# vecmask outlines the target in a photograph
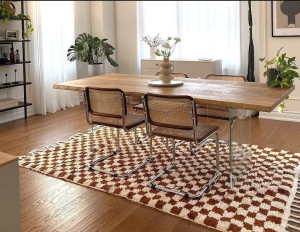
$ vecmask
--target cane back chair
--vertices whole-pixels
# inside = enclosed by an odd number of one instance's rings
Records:
[[[173,72],[172,75],[176,77],[181,77],[188,78],[187,74],[183,73],[179,73]],[[136,113],[138,109],[139,110],[143,110],[143,103],[139,104],[134,106],[134,113]],[[158,76],[162,73],[158,72],[154,75],[157,76]]]
[[[87,122],[92,125],[92,145],[91,149],[93,153],[94,134],[93,132],[94,126],[93,128],[93,124],[105,126],[112,128],[116,128],[117,134],[117,146],[116,150],[111,153],[96,160],[91,162],[88,166],[91,170],[93,170],[108,174],[117,177],[122,177],[129,176],[147,163],[151,160],[150,156],[139,165],[125,174],[115,173],[95,167],[96,164],[101,162],[112,156],[116,155],[119,150],[120,141],[119,130],[122,129],[126,132],[134,130],[134,137],[136,144],[141,143],[137,138],[136,128],[146,122],[143,115],[128,113],[127,109],[125,93],[120,89],[86,87],[84,92],[86,109],[86,114]]]
[[[159,189],[165,191],[170,192],[189,198],[189,197],[193,198],[201,196],[212,184],[219,176],[219,147],[218,126],[206,125],[197,123],[196,109],[196,105],[193,98],[189,96],[171,96],[152,94],[145,94],[143,101],[146,118],[146,128],[150,143],[150,157],[152,154],[152,137],[155,136],[163,137],[172,139],[172,151],[173,159],[172,163],[156,176],[148,182],[151,188]],[[176,161],[175,144],[175,139],[190,142],[190,146],[191,153],[195,153],[198,149],[207,143],[209,138],[216,133],[216,173],[201,190],[196,194],[187,193],[153,184],[153,182],[174,167]],[[191,149],[193,141],[198,147],[194,150]],[[154,130],[151,126],[155,126]]]
[[[225,107],[215,106],[210,106],[199,104],[197,104],[197,116],[212,118],[214,118],[224,120],[230,120],[229,109]],[[205,79],[214,80],[227,81],[231,81],[246,82],[246,80],[244,76],[226,75],[224,75],[208,74]],[[231,117],[233,122],[238,118],[237,115],[237,110],[233,109],[232,109],[231,113],[232,113]]]

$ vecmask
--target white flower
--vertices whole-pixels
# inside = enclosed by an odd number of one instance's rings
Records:
[[[171,40],[172,38],[173,37],[168,37],[168,40]]]
[[[180,42],[182,40],[178,37],[174,37],[174,39],[176,42]]]
[[[164,48],[172,49],[171,48],[171,47],[169,43],[165,43],[161,46]]]

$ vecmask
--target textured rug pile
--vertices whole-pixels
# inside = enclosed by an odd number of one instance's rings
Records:
[[[156,137],[154,143],[154,154],[150,163],[127,178],[117,178],[89,170],[86,165],[93,160],[100,158],[103,154],[107,154],[115,149],[115,136],[110,128],[98,127],[94,131],[94,152],[91,152],[91,131],[85,134],[79,134],[72,136],[67,142],[59,142],[42,150],[34,150],[27,155],[20,157],[20,165],[38,172],[61,179],[123,197],[135,202],[149,206],[208,227],[223,231],[240,231],[245,232],[249,231],[266,232],[293,230],[298,232],[299,219],[297,215],[299,199],[297,194],[300,154],[260,147],[252,145],[248,147],[251,151],[251,168],[246,177],[236,183],[232,190],[229,186],[229,149],[227,144],[220,144],[220,154],[221,176],[208,191],[202,197],[194,199],[187,199],[183,197],[147,187],[148,181],[170,163],[172,155],[166,148],[164,139]],[[211,142],[206,144],[197,154],[189,155],[189,143],[180,145],[176,151],[177,159],[175,168],[155,183],[163,186],[193,193],[198,192],[214,174],[215,166],[215,143]],[[125,172],[134,167],[149,156],[149,141],[136,145],[131,134],[122,132],[120,152],[97,166],[119,172]],[[137,132],[141,139],[145,133],[142,129]]]

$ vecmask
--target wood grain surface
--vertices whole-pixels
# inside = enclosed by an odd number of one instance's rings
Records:
[[[6,153],[0,152],[0,167],[3,166],[7,165],[8,164],[18,160],[18,158],[12,155]]]
[[[215,80],[176,78],[175,79],[184,81],[184,85],[177,87],[158,87],[148,86],[148,81],[157,79],[159,77],[142,75],[118,74],[108,74],[106,75],[98,76],[60,83],[54,85],[54,89],[59,89],[81,91],[87,86],[106,88],[120,88],[129,96],[135,96],[140,97],[147,93],[152,93],[170,95],[187,95],[191,96],[195,99],[196,103],[208,105],[221,106],[231,108],[270,112],[292,92],[295,87],[280,89],[282,88],[270,88],[264,83],[240,82],[232,82]]]
[[[216,232],[214,230],[186,220],[140,204],[135,203],[123,198],[47,176],[25,168],[20,167],[20,186],[21,208],[22,231],[27,232],[39,231],[48,232],[61,231],[78,232],[105,232],[109,231],[118,232],[191,232]],[[85,111],[83,105],[77,107],[61,110],[53,114],[29,116],[27,120],[21,119],[6,123],[0,125],[0,150],[15,156],[24,155],[34,149],[41,149],[58,141],[65,141],[71,136],[77,133],[85,133],[90,126],[86,121]],[[296,152],[300,152],[300,144],[297,140],[300,136],[300,123],[289,122],[261,119],[252,117],[252,143],[264,147],[268,147]],[[199,122],[220,126],[219,133],[221,140],[229,140],[229,121],[205,118],[199,117]],[[235,125],[235,129],[239,129],[238,120]]]

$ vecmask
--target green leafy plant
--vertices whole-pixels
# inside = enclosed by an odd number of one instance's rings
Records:
[[[68,61],[73,61],[78,60],[82,62],[88,62],[89,64],[93,64],[102,63],[106,58],[110,63],[113,67],[117,67],[118,65],[110,56],[114,54],[114,52],[115,48],[113,46],[106,42],[109,39],[102,39],[102,40],[97,37],[93,37],[92,35],[86,33],[82,33],[76,38],[75,43],[73,46],[72,44],[68,50],[67,57]],[[100,62],[99,61],[100,56],[102,58]]]
[[[299,67],[296,62],[294,57],[291,58],[286,56],[286,53],[280,54],[283,47],[281,47],[278,51],[276,57],[268,61],[264,58],[260,58],[261,62],[265,60],[265,65],[263,67],[267,69],[264,73],[264,76],[267,76],[267,73],[268,69],[276,69],[278,72],[278,74],[276,74],[276,78],[269,83],[270,88],[271,87],[276,87],[280,86],[281,88],[294,86],[293,85],[294,79],[300,77],[298,72],[294,70],[299,68]]]
[[[28,33],[33,34],[31,33],[35,30],[34,29],[32,26],[31,19],[29,15],[25,15],[20,13],[21,14],[17,14],[17,15],[12,12],[9,7],[8,7],[2,2],[0,2],[0,12],[1,18],[4,23],[7,23],[9,19],[22,20],[27,20],[26,32],[24,32],[24,35],[27,39],[28,37]]]
[[[299,68],[295,60],[295,57],[291,57],[291,58],[286,56],[286,53],[280,54],[283,47],[281,47],[274,58],[268,61],[264,58],[260,58],[261,62],[265,61],[265,63],[264,67],[266,70],[264,73],[264,77],[266,77],[269,69],[273,69],[277,70],[277,74],[275,75],[275,79],[270,82],[269,85],[271,87],[278,87],[280,86],[281,88],[294,86],[293,85],[294,79],[296,78],[300,78],[299,73],[295,70]],[[278,112],[282,113],[284,111],[285,107],[285,100],[289,99],[288,95],[283,102],[278,106]]]

